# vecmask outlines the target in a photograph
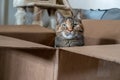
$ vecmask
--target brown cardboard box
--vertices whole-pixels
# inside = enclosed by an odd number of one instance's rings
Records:
[[[25,25],[27,26],[10,25],[12,26],[0,26],[0,35],[3,35],[12,37],[21,39],[29,41],[38,43],[50,46],[54,46],[54,39],[55,35],[54,31],[49,29],[38,26],[33,25],[35,26]]]
[[[32,32],[33,28],[32,26],[29,30],[30,31],[27,30],[29,27],[25,28],[25,30],[18,27],[16,28],[18,29],[10,28],[1,28],[0,30],[0,34],[5,36],[0,36],[0,80],[120,80],[120,53],[120,29],[119,24],[120,26],[120,21],[110,21],[106,20],[102,21],[96,20],[84,20],[83,23],[84,28],[85,32],[84,31],[85,39],[85,45],[89,45],[90,46],[76,47],[66,47],[58,49],[57,49],[39,44],[34,43],[32,43],[37,41],[28,42],[31,41],[31,35],[29,40],[26,39],[22,37],[21,36],[25,36],[22,34],[26,34],[26,30],[29,33],[34,34],[38,28]],[[47,42],[46,43],[43,41],[45,45],[49,44],[49,34],[46,38],[44,34],[49,33],[46,28],[43,30],[37,31],[38,34],[39,32],[39,36],[43,34],[43,37],[37,39],[42,42],[42,38],[44,38]],[[52,35],[56,34],[51,30],[50,35],[52,31]],[[22,35],[18,37],[20,35],[14,36],[19,33]],[[10,36],[12,37],[4,37],[6,36]],[[55,37],[51,37],[52,40]],[[13,34],[11,35],[8,34]]]
[[[55,54],[56,50],[50,47],[39,44],[34,43],[26,41],[13,38],[10,37],[0,36],[0,80],[53,80],[54,78],[54,72],[56,60],[56,56]]]
[[[120,49],[120,44],[116,45],[109,45],[95,46],[91,46],[77,47],[61,48],[59,52],[60,56],[59,61],[58,80],[120,80]]]
[[[120,20],[83,20],[82,23],[83,23],[84,31],[85,41],[85,45],[100,45],[104,44],[102,45],[107,44],[116,44],[120,43]]]

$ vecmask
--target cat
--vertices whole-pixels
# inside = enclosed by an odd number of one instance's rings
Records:
[[[55,30],[57,22],[56,21],[56,15],[54,13],[51,15],[49,15],[46,11],[47,15],[43,16],[43,20],[45,18],[46,20],[46,17],[48,21],[47,25],[48,23],[47,28],[54,30]],[[54,11],[54,12],[58,11],[62,13],[63,15],[67,16],[71,15],[71,13],[68,9],[67,11],[58,9]],[[44,20],[43,23],[45,23],[46,24]],[[44,24],[43,26],[45,26]]]
[[[83,34],[84,30],[82,25],[81,22],[80,14],[79,10],[75,16],[73,15],[70,17],[66,17],[62,15],[58,10],[56,13],[56,19],[57,23],[55,31],[56,32],[55,43],[55,47],[64,47],[79,46],[83,46],[84,44],[84,38]]]

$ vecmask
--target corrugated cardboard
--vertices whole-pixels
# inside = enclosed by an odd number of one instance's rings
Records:
[[[35,48],[33,47],[38,48],[36,47],[43,48],[51,48],[51,47],[40,44],[35,43],[26,41],[24,40],[19,39],[5,36],[0,35],[0,46],[4,47],[8,47],[19,48],[25,48],[23,47],[30,48]]]
[[[50,47],[39,44],[34,43],[26,41],[13,38],[2,36],[0,36],[0,80],[53,80],[54,78],[54,72],[56,60],[56,56],[55,54],[56,50]]]
[[[84,31],[85,41],[85,45],[94,45],[109,44],[116,44],[120,43],[120,20],[83,20],[82,23],[83,23]]]
[[[120,76],[119,78],[120,72],[120,54],[119,56],[120,50],[120,21],[118,20],[115,21],[111,20],[83,20],[84,33],[85,39],[85,45],[90,45],[88,46],[78,47],[74,47],[64,48],[60,49],[59,54],[59,62],[58,76],[58,80],[120,80]],[[106,44],[108,45],[105,45]]]
[[[116,44],[120,43],[120,29],[119,24],[120,26],[120,20],[83,20],[82,23],[83,23],[84,31],[85,41],[85,45],[93,45],[110,44]],[[30,41],[34,42],[39,43],[50,46],[54,46],[54,44],[55,32],[52,30],[38,26],[31,26],[27,25],[23,26],[17,26],[13,25],[15,26],[0,26],[0,35],[3,35],[17,38]]]
[[[120,80],[120,75],[119,77],[120,73],[120,46],[119,44],[117,45],[110,45],[94,46],[77,47],[61,48],[61,50],[59,52],[60,56],[59,61],[59,71],[58,80]]]
[[[12,26],[0,26],[0,35],[3,35],[12,37],[21,39],[33,42],[40,43],[45,45],[52,46],[54,45],[54,39],[55,35],[54,31],[49,29],[38,26],[33,25],[33,26],[28,25],[22,26],[13,25],[15,26],[10,25]]]
[[[32,27],[26,26],[27,27],[21,26],[16,26],[18,27],[12,26],[4,27],[0,27],[0,35],[1,33],[0,40],[0,80],[120,80],[120,53],[120,29],[119,24],[120,26],[120,21],[104,20],[83,20],[84,33],[85,39],[85,46],[78,47],[65,47],[58,49],[59,48],[56,49],[52,47],[47,47],[51,46],[50,42],[52,41],[52,46],[54,42],[55,34],[52,30],[45,29],[40,27],[30,26]],[[44,45],[48,45],[48,46],[44,46]]]

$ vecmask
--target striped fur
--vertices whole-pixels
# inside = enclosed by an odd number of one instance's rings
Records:
[[[68,17],[64,17],[60,12],[56,12],[57,19],[56,17],[57,22],[56,31],[55,29],[56,33],[56,37],[55,42],[56,47],[65,47],[76,46],[80,46],[84,45],[84,39],[83,32],[83,28],[81,22],[80,15],[79,11],[75,16]]]

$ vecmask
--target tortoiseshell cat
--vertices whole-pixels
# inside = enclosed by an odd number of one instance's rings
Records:
[[[68,17],[64,17],[61,13],[57,11],[56,14],[57,23],[56,30],[54,31],[56,31],[55,46],[58,47],[64,47],[79,46],[83,46],[84,44],[84,43],[83,28],[81,23],[80,14],[79,10],[75,16]]]

